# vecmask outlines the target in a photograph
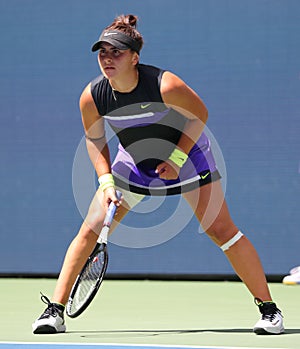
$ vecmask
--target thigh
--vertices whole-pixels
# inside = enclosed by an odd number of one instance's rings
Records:
[[[88,228],[90,230],[91,230],[98,235],[99,235],[102,227],[106,212],[104,207],[102,204],[103,200],[103,191],[98,188],[91,202],[89,207],[88,212],[84,220],[84,222]]]
[[[102,200],[103,194],[102,190],[99,188],[95,194],[90,205],[87,216],[86,215],[85,221],[86,225],[94,232],[98,235],[100,234],[105,216],[105,210],[102,204]],[[143,199],[144,195],[136,194],[130,192],[123,189],[116,188],[121,191],[123,198],[122,203],[117,209],[116,216],[115,214],[114,220],[111,226],[110,232],[111,234],[118,224],[126,215],[130,210],[132,208],[136,205]]]
[[[115,230],[118,225],[131,209],[141,202],[141,200],[146,196],[144,195],[138,194],[130,192],[121,188],[117,188],[122,194],[123,200],[122,198],[122,203],[120,207],[118,207],[114,220],[111,226],[110,233],[110,234]]]
[[[230,239],[234,233],[238,230],[232,220],[225,200],[223,191],[220,180],[217,180],[187,193],[184,193],[183,196],[192,208],[203,229],[219,246]]]

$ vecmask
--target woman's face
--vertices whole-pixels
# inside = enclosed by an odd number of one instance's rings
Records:
[[[131,49],[125,50],[121,50],[107,43],[103,43],[99,51],[98,58],[98,62],[101,70],[104,76],[109,79],[120,78],[124,77],[130,72],[132,72],[132,68],[134,68],[138,61],[138,55],[130,50]]]

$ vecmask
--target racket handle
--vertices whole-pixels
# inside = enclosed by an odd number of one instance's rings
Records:
[[[112,201],[110,204],[104,220],[103,227],[110,227],[111,224],[115,214],[117,207]],[[120,200],[122,195],[120,191],[116,190],[116,195],[118,199],[119,200]]]

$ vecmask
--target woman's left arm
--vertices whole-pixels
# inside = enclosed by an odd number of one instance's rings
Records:
[[[181,136],[176,147],[187,155],[199,138],[204,129],[208,116],[207,108],[201,99],[187,84],[174,74],[170,72],[165,72],[162,77],[161,86],[161,92],[162,98],[165,104],[185,116],[187,120]],[[158,165],[157,171],[162,179],[177,179],[180,168],[170,160],[168,160]]]

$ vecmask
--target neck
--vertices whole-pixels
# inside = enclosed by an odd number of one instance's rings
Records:
[[[138,84],[139,78],[138,70],[136,69],[133,74],[132,74],[128,77],[126,79],[118,80],[110,79],[109,82],[113,90],[123,93],[131,92],[134,88],[135,89]]]

